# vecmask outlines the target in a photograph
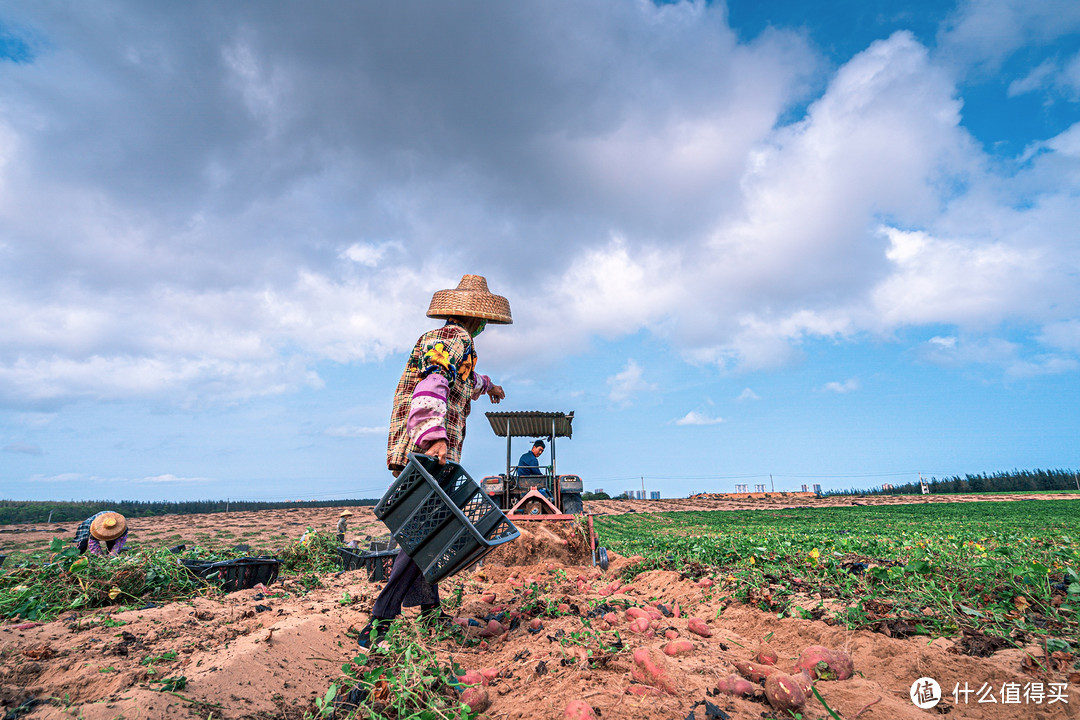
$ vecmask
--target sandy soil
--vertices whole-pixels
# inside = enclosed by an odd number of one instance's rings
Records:
[[[561,718],[569,700],[584,699],[602,720],[686,718],[695,704],[706,699],[737,720],[777,716],[763,700],[709,695],[718,680],[733,671],[734,661],[751,659],[764,638],[779,656],[779,666],[790,669],[803,647],[819,644],[849,651],[858,673],[851,680],[818,682],[818,690],[832,709],[843,719],[913,720],[947,713],[952,718],[1080,718],[1080,686],[1071,668],[1038,677],[1025,670],[1023,651],[1008,649],[983,659],[962,654],[952,640],[898,639],[867,631],[850,632],[821,621],[782,619],[750,607],[724,604],[719,586],[703,587],[697,578],[655,570],[612,592],[611,583],[634,559],[616,558],[606,573],[587,565],[573,531],[556,533],[555,543],[539,527],[489,560],[479,571],[450,580],[464,589],[461,614],[482,619],[494,609],[481,595],[494,592],[496,604],[515,612],[523,603],[522,582],[532,577],[548,588],[546,595],[570,606],[569,615],[542,618],[543,631],[529,633],[526,622],[482,650],[447,641],[437,651],[470,669],[495,668],[501,672],[488,689],[492,702],[485,718]],[[324,587],[307,593],[293,580],[229,594],[114,614],[106,627],[101,613],[73,613],[48,624],[11,623],[0,627],[0,717],[32,698],[41,701],[20,716],[34,720],[81,717],[90,720],[183,717],[294,719],[315,711],[313,703],[340,674],[341,665],[356,656],[355,631],[364,625],[380,585],[368,582],[362,570],[325,576]],[[216,543],[274,541],[298,536],[308,525],[328,527],[336,523],[337,510],[174,516],[131,523],[141,542],[193,542],[213,533],[233,532]],[[565,638],[584,629],[583,617],[592,605],[618,601],[645,607],[652,602],[680,612],[653,621],[655,637],[630,632],[624,612],[617,610],[622,649],[594,652],[597,668],[573,659],[583,651]],[[1066,682],[1073,673],[1062,702],[1002,704],[1000,692],[1010,684]],[[668,689],[655,690],[634,680],[634,649],[648,648],[663,667]],[[931,711],[918,710],[908,697],[911,684],[920,677],[936,678],[946,697]],[[956,683],[978,690],[985,684],[993,689],[997,703],[956,702],[951,693]],[[662,654],[667,629],[694,643],[692,653],[672,659]],[[175,694],[157,691],[156,679],[184,675],[187,687]],[[367,512],[352,520],[358,536],[383,533]],[[688,632],[688,617],[703,619],[712,631],[709,638]],[[642,509],[688,509],[678,501],[643,501]],[[802,717],[828,718],[826,709],[812,699]],[[593,629],[607,627],[601,619],[593,618]],[[634,510],[634,503],[613,503]],[[702,705],[694,717],[706,717]]]

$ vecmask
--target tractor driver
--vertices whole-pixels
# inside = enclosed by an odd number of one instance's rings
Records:
[[[527,451],[520,457],[517,470],[518,476],[540,476],[542,473],[539,468],[538,458],[544,451],[546,447],[544,441],[538,439],[534,443],[531,449]]]

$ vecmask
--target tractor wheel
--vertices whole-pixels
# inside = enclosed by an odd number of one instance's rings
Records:
[[[563,513],[568,514],[581,514],[583,511],[583,502],[580,494],[563,494],[562,497]]]

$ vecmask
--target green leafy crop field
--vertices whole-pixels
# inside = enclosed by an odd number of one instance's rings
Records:
[[[643,555],[647,561],[634,569],[638,572],[659,567],[715,576],[721,593],[779,615],[825,618],[852,628],[871,628],[893,636],[965,634],[971,636],[1076,642],[1080,601],[1080,551],[1077,520],[1080,504],[1067,500],[787,509],[782,510],[630,514],[597,518],[597,529],[605,545],[623,555]]]

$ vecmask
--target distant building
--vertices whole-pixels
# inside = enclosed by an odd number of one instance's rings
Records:
[[[661,496],[660,491],[650,491],[650,499],[653,500],[660,500]]]
[[[766,492],[765,488],[766,488],[765,484],[755,484],[755,493],[762,493]]]
[[[882,489],[886,491],[891,490],[892,490],[894,486],[889,483],[885,483],[882,485]]]
[[[821,494],[822,492],[821,485],[819,484],[815,484],[811,487],[813,487],[813,491],[817,494]]]
[[[593,492],[597,494],[599,494],[604,492],[603,488],[596,488]]]
[[[735,493],[748,493],[748,484],[735,484]]]
[[[810,491],[809,490],[809,486],[806,484],[802,484],[801,487],[801,491],[805,493]]]

